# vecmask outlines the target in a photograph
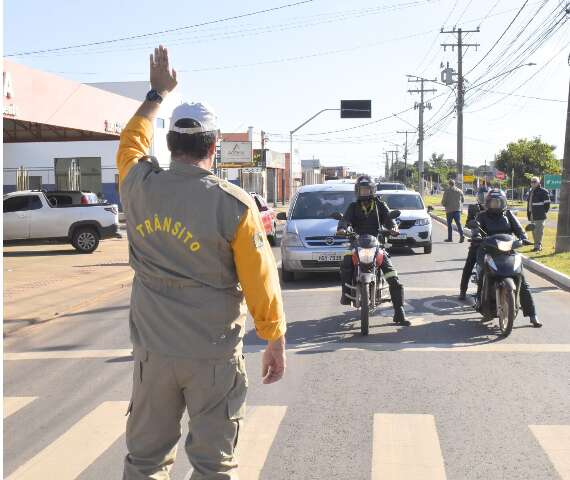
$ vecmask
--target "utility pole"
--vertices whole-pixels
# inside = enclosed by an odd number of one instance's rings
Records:
[[[391,159],[390,176],[390,180],[394,180],[395,179],[394,168],[394,154],[396,154],[396,162],[398,159],[399,150],[390,150],[386,152],[391,154]]]
[[[386,161],[385,162],[385,178],[387,182],[389,179],[389,165],[388,152],[385,152]]]
[[[456,108],[457,112],[457,162],[459,187],[463,192],[463,118],[464,96],[465,91],[464,87],[463,68],[463,49],[467,47],[473,47],[477,48],[480,44],[469,44],[463,43],[463,34],[472,33],[480,33],[479,27],[475,30],[470,30],[456,29],[454,26],[453,30],[444,31],[442,27],[441,34],[457,34],[457,43],[444,43],[440,45],[445,48],[450,47],[454,50],[457,46],[458,56],[458,62],[457,85],[458,83]]]
[[[407,168],[408,146],[408,134],[416,133],[416,131],[398,131],[395,133],[404,134],[405,134],[405,139],[404,156],[403,154],[404,162],[404,179],[405,177],[404,183],[407,187],[407,179],[408,177],[407,172]]]
[[[419,182],[419,190],[420,196],[424,197],[423,171],[424,173],[423,154],[424,128],[424,119],[423,117],[425,108],[431,109],[431,103],[424,103],[424,94],[438,91],[435,89],[424,89],[424,82],[438,81],[436,80],[429,80],[422,77],[418,77],[408,76],[408,82],[421,84],[420,89],[408,90],[409,93],[420,93],[420,103],[416,102],[414,105],[414,109],[419,109],[418,140],[418,160]]]
[[[561,185],[561,190],[560,207],[558,219],[555,251],[558,253],[565,252],[570,252],[570,82],[569,85],[569,101],[567,109],[565,140]],[[569,62],[570,64],[570,55]]]

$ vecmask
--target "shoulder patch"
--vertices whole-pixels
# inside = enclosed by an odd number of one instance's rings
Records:
[[[220,179],[218,183],[219,187],[227,193],[235,198],[245,205],[249,208],[254,208],[253,199],[246,191],[239,187],[226,180]]]

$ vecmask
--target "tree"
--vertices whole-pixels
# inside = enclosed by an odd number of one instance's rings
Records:
[[[497,169],[506,172],[510,177],[514,169],[514,181],[515,187],[528,186],[529,183],[528,178],[534,176],[542,177],[546,174],[556,174],[560,173],[560,164],[554,155],[555,146],[545,143],[540,138],[536,137],[531,140],[524,138],[508,144],[506,149],[501,150],[496,160],[495,165]]]

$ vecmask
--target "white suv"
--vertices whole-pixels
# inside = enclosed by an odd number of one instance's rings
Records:
[[[396,237],[388,237],[388,242],[394,245],[404,245],[414,248],[419,247],[423,247],[424,253],[428,254],[432,252],[432,224],[431,219],[419,193],[417,192],[405,190],[384,190],[377,193],[379,198],[386,203],[391,210],[400,210],[401,214],[396,221],[399,225],[400,235]]]

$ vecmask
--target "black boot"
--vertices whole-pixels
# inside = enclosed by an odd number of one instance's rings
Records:
[[[388,280],[391,299],[393,304],[394,310],[393,322],[405,326],[409,326],[412,324],[406,319],[405,312],[403,307],[404,299],[404,293],[402,284],[399,282],[398,278],[394,277]]]
[[[536,315],[531,315],[530,317],[530,321],[534,328],[541,328],[542,326],[542,324]]]
[[[406,326],[410,326],[411,322],[406,318],[405,313],[403,306],[399,306],[401,307],[395,307],[394,309],[394,313],[393,322],[399,325]]]

